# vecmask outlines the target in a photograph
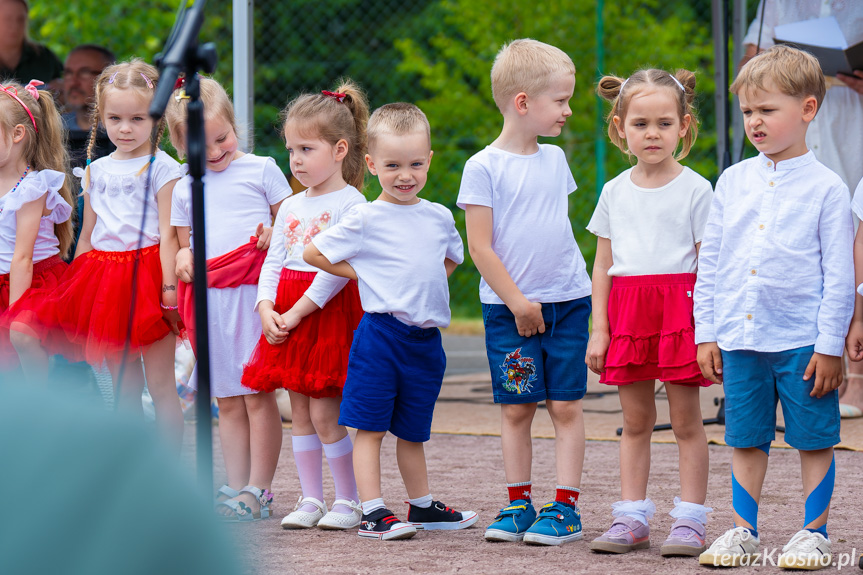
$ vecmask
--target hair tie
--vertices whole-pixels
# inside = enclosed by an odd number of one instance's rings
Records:
[[[178,77],[176,81],[175,82],[173,89],[176,90],[185,86],[185,77]]]
[[[37,87],[44,85],[44,82],[35,79],[31,79],[31,81],[25,86],[25,90],[36,100],[38,101],[40,96]]]
[[[682,83],[674,76],[674,75],[670,74],[669,75],[673,81],[677,84],[685,94],[686,90]]]
[[[119,71],[117,71],[109,78],[108,82],[109,84],[113,84],[117,75],[118,75]]]
[[[323,95],[334,99],[341,103],[343,102],[347,95],[347,94],[322,90]]]
[[[17,90],[14,86],[6,86],[0,85],[0,91],[4,92],[18,102],[25,110],[31,120],[35,132],[38,133],[38,130],[35,119],[29,107],[18,97]],[[31,89],[36,92],[36,99],[38,99],[38,92],[35,87],[43,84],[37,80],[32,80],[25,88],[29,93]],[[38,81],[38,84],[33,83]]]
[[[147,77],[144,73],[140,73],[140,74],[144,79],[149,89],[153,89],[154,87],[153,83],[148,76]]]

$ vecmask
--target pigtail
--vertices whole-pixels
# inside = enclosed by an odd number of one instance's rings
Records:
[[[682,112],[681,117],[687,114],[691,117],[689,128],[682,139],[682,148],[674,158],[679,161],[687,156],[695,142],[698,134],[698,120],[694,106],[696,79],[694,72],[683,69],[677,69],[673,76],[684,88],[681,108]]]
[[[158,148],[164,136],[166,125],[164,118],[155,126],[151,134],[151,144],[158,152]],[[154,154],[139,170],[136,174],[136,176],[141,176],[148,168],[155,157]]]
[[[91,124],[87,148],[86,147],[87,154],[86,156],[87,160],[84,172],[84,176],[82,182],[82,189],[87,190],[90,186],[90,164],[92,160],[93,152],[96,144],[99,119],[100,113],[98,107],[98,102],[99,98],[97,97],[91,113],[90,124]]]
[[[623,116],[619,113],[620,109],[620,99],[626,79],[610,75],[601,78],[597,85],[596,93],[605,100],[612,103],[611,109],[606,118],[608,126],[607,130],[610,141],[623,152],[630,155],[625,139],[620,136],[616,125],[613,120],[615,116]]]
[[[352,81],[348,79],[341,79],[336,92],[345,94],[343,105],[347,106],[352,116],[355,130],[353,136],[346,139],[349,145],[347,154],[342,165],[342,173],[345,181],[361,191],[363,186],[366,166],[364,158],[367,150],[367,127],[369,116],[369,107],[365,96],[358,86]]]

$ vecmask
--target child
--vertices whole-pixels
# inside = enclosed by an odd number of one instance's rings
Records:
[[[305,261],[329,273],[357,280],[364,314],[356,331],[351,350],[339,424],[357,428],[354,469],[362,504],[362,519],[358,536],[383,540],[411,538],[418,529],[464,529],[477,522],[476,512],[458,512],[431,498],[423,445],[429,438],[434,405],[440,391],[446,363],[439,328],[450,324],[448,277],[463,258],[463,246],[450,212],[445,207],[416,197],[425,185],[432,155],[429,124],[424,114],[413,104],[397,103],[383,106],[374,112],[368,123],[369,154],[365,156],[370,172],[378,177],[383,191],[376,201],[355,207],[339,224],[316,236],[303,252]],[[380,448],[387,430],[396,435],[398,465],[410,500],[406,524],[400,521],[385,507],[381,492]]]
[[[521,39],[504,46],[498,53],[491,71],[493,97],[505,120],[500,136],[466,163],[457,204],[465,210],[469,251],[481,275],[480,292],[495,402],[502,404],[501,438],[505,473],[510,504],[503,508],[484,534],[487,541],[524,541],[531,544],[556,545],[583,537],[578,506],[585,442],[581,400],[586,392],[587,370],[581,358],[586,351],[591,288],[584,261],[577,246],[568,216],[568,195],[577,189],[563,151],[554,145],[537,143],[537,136],[557,137],[571,112],[568,104],[575,87],[575,68],[570,58],[558,48],[530,39]],[[545,401],[556,432],[557,484],[555,500],[542,507],[538,519],[531,501],[532,450],[530,428],[539,401]]]
[[[693,107],[695,75],[682,69],[673,74],[657,69],[640,70],[626,79],[606,75],[599,81],[598,94],[613,104],[609,117],[609,137],[624,153],[637,157],[637,164],[606,184],[587,229],[598,236],[592,283],[593,327],[586,358],[589,368],[600,376],[600,382],[618,387],[625,422],[620,445],[622,500],[613,504],[614,521],[608,531],[590,543],[593,551],[623,553],[650,546],[648,521],[656,508],[646,496],[650,461],[650,440],[656,418],[654,395],[656,378],[665,382],[674,433],[679,445],[681,498],[676,498],[671,514],[676,520],[660,554],[698,556],[704,549],[705,525],[709,508],[705,507],[708,467],[708,447],[701,417],[698,386],[711,384],[702,377],[696,359],[691,299],[696,277],[697,252],[713,195],[710,182],[679,163],[689,152],[698,133]],[[674,155],[682,138],[683,148]]]
[[[116,386],[117,404],[142,415],[141,393],[145,384],[141,355],[146,373],[146,383],[155,405],[157,421],[179,450],[183,429],[183,419],[174,376],[174,357],[177,323],[174,263],[177,242],[169,224],[171,192],[181,174],[179,164],[162,151],[150,156],[151,147],[160,141],[164,126],[159,126],[156,136],[148,111],[158,78],[157,70],[139,59],[107,67],[96,81],[95,102],[90,141],[92,147],[100,120],[118,150],[93,162],[81,173],[85,205],[82,229],[73,263],[56,289],[31,291],[32,295],[16,303],[14,330],[17,349],[25,351],[30,369],[45,369],[47,352],[62,353],[72,360],[82,359],[99,366],[106,360]],[[151,187],[147,187],[147,167],[152,164]],[[65,343],[55,336],[58,327],[65,333]],[[142,209],[146,211],[142,230]]]
[[[785,424],[785,441],[800,452],[805,505],[803,529],[794,535],[778,557],[779,567],[817,569],[830,564],[831,544],[825,527],[836,474],[832,447],[839,442],[840,421],[836,389],[842,380],[842,351],[853,308],[852,224],[848,189],[838,176],[818,162],[805,143],[806,131],[825,95],[825,81],[817,60],[807,53],[785,46],[776,46],[754,57],[742,69],[730,88],[739,98],[747,137],[761,154],[729,168],[719,178],[700,250],[694,309],[699,364],[705,377],[724,386],[726,401],[726,442],[733,447],[732,496],[734,527],[716,540],[700,557],[701,565],[745,565],[759,550],[757,514],[771,441],[775,436],[776,402],[781,401]]]
[[[348,80],[335,91],[301,95],[290,103],[285,112],[284,135],[293,173],[307,189],[286,201],[278,212],[274,228],[277,240],[271,245],[262,273],[256,302],[264,332],[243,374],[243,385],[266,392],[283,387],[289,390],[292,410],[292,440],[294,457],[303,492],[293,512],[283,519],[282,528],[350,529],[359,526],[361,514],[353,471],[352,443],[344,426],[337,424],[352,336],[363,313],[355,283],[320,271],[302,260],[303,248],[320,232],[337,223],[353,206],[365,203],[361,190],[365,171],[364,159],[368,107],[364,95]],[[337,492],[332,510],[328,511],[323,499],[322,452],[326,454]]]
[[[67,266],[61,259],[68,252],[73,237],[71,215],[73,202],[71,187],[65,173],[67,162],[62,121],[50,92],[36,89],[44,83],[33,79],[26,87],[13,83],[0,86],[0,135],[3,157],[0,161],[0,306],[0,373],[13,370],[19,365],[19,358],[10,340],[7,310],[29,289],[55,289]],[[24,362],[29,364],[25,349],[21,349]]]
[[[210,78],[200,78],[200,98],[204,105],[207,169],[204,177],[208,284],[208,324],[210,357],[211,393],[219,401],[219,429],[228,483],[219,489],[217,510],[228,520],[247,521],[269,517],[272,498],[270,490],[281,447],[282,426],[274,394],[253,392],[241,385],[242,367],[250,355],[261,328],[254,306],[259,275],[269,241],[269,231],[263,233],[282,202],[291,192],[285,177],[272,158],[245,154],[238,149],[236,122],[232,102],[222,86]],[[181,248],[177,256],[177,274],[180,280],[180,306],[187,330],[195,324],[192,281],[194,277],[193,255],[191,251],[192,217],[191,178],[187,176],[178,183],[174,192],[170,223],[177,228]],[[187,107],[188,99],[180,88],[169,103],[166,115],[171,141],[180,154],[185,155]]]

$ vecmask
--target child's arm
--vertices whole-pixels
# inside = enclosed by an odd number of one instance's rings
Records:
[[[612,280],[608,273],[613,261],[610,238],[597,237],[597,248],[592,277],[592,330],[586,353],[586,362],[591,371],[598,374],[603,373],[605,360],[610,342],[610,334],[607,309]]]
[[[860,361],[863,357],[863,297],[859,293],[855,293],[855,302],[854,311],[848,334],[846,338],[846,349],[848,356],[851,361]],[[855,286],[860,286],[863,282],[863,229],[859,228],[858,229],[855,239],[853,251],[855,275]]]
[[[449,258],[445,258],[445,266],[447,277],[450,277],[459,264]]]
[[[305,262],[330,274],[354,280],[359,280],[353,268],[347,261],[343,261],[333,264],[319,251],[312,240],[305,248],[303,254],[303,258]]]
[[[492,289],[503,301],[514,315],[519,335],[526,337],[545,332],[545,328],[541,303],[529,301],[518,288],[492,247],[493,217],[492,208],[478,205],[465,205],[465,211],[469,253],[481,275]]]
[[[179,334],[178,324],[181,320],[177,307],[178,303],[176,261],[179,248],[178,237],[174,227],[170,223],[171,217],[172,195],[174,186],[178,180],[173,180],[163,185],[156,195],[159,218],[160,244],[160,256],[162,271],[162,293],[161,302],[163,315],[168,322],[173,332]]]
[[[10,281],[9,304],[14,303],[32,285],[33,267],[33,254],[40,226],[42,214],[46,207],[47,193],[39,199],[29,202],[20,207],[16,215],[16,227],[15,244],[10,269]]]
[[[77,258],[93,249],[91,243],[91,237],[96,221],[96,215],[91,206],[88,193],[84,193],[84,205],[82,225],[74,257]]]
[[[176,257],[176,274],[179,280],[188,283],[192,283],[194,276],[194,258],[191,249],[191,228],[188,226],[175,226],[178,240],[179,250]]]
[[[265,226],[263,222],[258,224],[254,234],[258,237],[257,249],[264,251],[268,250],[272,238],[273,230],[273,226]],[[275,204],[271,205],[271,212],[273,221],[275,221],[279,209],[281,205],[282,201],[280,201]]]
[[[696,244],[698,255],[697,267],[698,273],[693,299],[695,330],[695,341],[698,345],[697,360],[703,376],[714,383],[723,384],[721,351],[718,346],[714,325],[714,305],[716,272],[723,231],[724,198],[725,180],[720,175],[700,244]]]

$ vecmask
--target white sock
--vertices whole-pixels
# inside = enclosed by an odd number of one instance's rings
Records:
[[[361,505],[362,507],[363,515],[367,515],[371,513],[376,510],[380,509],[385,508],[383,498],[378,498],[368,501],[363,501]]]
[[[409,504],[417,507],[424,508],[429,508],[431,505],[433,500],[431,494],[427,494],[427,495],[419,498],[413,499],[409,499]]]

